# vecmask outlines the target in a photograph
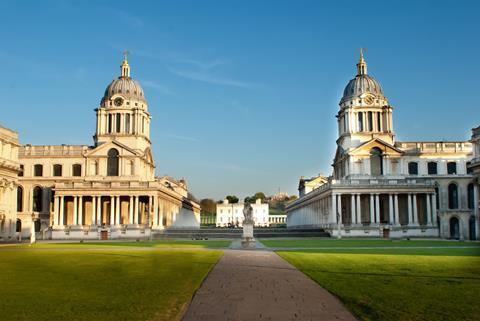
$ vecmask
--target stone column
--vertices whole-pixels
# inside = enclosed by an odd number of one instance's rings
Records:
[[[147,222],[145,222],[143,223],[148,223],[146,224],[151,225],[150,219],[152,215],[153,203],[153,197],[151,196],[149,196],[148,202],[149,200],[148,207],[147,217],[148,216]]]
[[[134,212],[133,223],[135,224],[139,224],[138,220],[139,204],[139,196],[135,196],[135,203]]]
[[[375,202],[376,208],[375,213],[376,211],[375,217],[376,215],[376,223],[378,224],[382,223],[380,221],[380,207],[379,194],[375,194]]]
[[[79,201],[78,199],[79,204],[79,208],[78,213],[79,217],[78,218],[78,225],[83,225],[83,197],[81,196],[79,196]]]
[[[417,195],[415,194],[413,194],[413,221],[415,225],[418,225],[418,219],[417,202]]]
[[[115,209],[116,215],[116,225],[120,225],[121,209],[120,200],[120,196],[116,196],[116,211]]]
[[[357,212],[356,210],[357,222],[358,224],[362,224],[361,207],[361,194],[356,194],[357,202]]]
[[[78,223],[78,200],[77,196],[74,196],[74,205],[73,212],[74,210],[73,217],[73,224],[71,225],[77,225]]]
[[[100,226],[102,225],[102,207],[101,196],[98,196],[97,199],[97,225]]]
[[[59,224],[59,198],[60,197],[56,196],[54,198],[54,226],[58,226]]]
[[[355,198],[355,194],[351,194],[351,224],[357,224],[356,209]]]
[[[398,194],[396,194],[394,195],[395,209],[395,223],[396,225],[400,225],[399,214],[399,207],[398,198]]]
[[[430,226],[431,226],[432,221],[431,204],[431,199],[430,194],[425,194],[427,207],[427,225]]]
[[[413,223],[412,216],[412,200],[411,193],[408,193],[408,225],[412,224]]]
[[[96,225],[96,219],[95,221],[96,215],[96,197],[94,196],[92,196],[92,211],[91,224],[92,226]]]
[[[158,214],[159,216],[158,209],[158,198],[156,195],[153,199],[154,203],[154,225],[158,226],[159,225]]]
[[[133,196],[130,196],[129,203],[129,224],[133,224]]]
[[[162,206],[160,207],[159,205],[159,225],[161,227],[163,227],[163,223],[164,207],[164,202],[159,202],[160,203],[158,204]]]
[[[342,199],[341,195],[343,194],[338,194],[338,210],[337,208],[338,214],[338,223],[341,225],[343,221],[342,214]]]
[[[374,195],[372,194],[370,194],[370,225],[374,224],[375,222],[375,216],[374,205],[375,207],[374,200]]]
[[[60,226],[63,227],[64,225],[64,196],[61,196],[60,199],[60,206],[59,213],[60,211],[60,216],[59,221],[60,219]]]
[[[432,224],[433,226],[437,226],[437,208],[436,199],[436,195],[434,192],[432,195],[431,193],[431,197],[432,213]]]
[[[389,223],[390,225],[394,224],[394,216],[393,199],[392,194],[389,194]]]
[[[115,207],[114,196],[110,196],[110,224],[108,225],[114,225],[114,219]]]
[[[474,183],[474,200],[473,198],[474,204],[474,215],[476,223],[476,238],[477,240],[480,239],[480,225],[479,206],[479,188],[478,183]],[[434,216],[436,219],[436,209],[434,212]]]
[[[332,218],[330,223],[334,225],[337,220],[337,209],[336,194],[332,193]]]

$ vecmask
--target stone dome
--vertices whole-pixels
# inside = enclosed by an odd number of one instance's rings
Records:
[[[103,99],[102,97],[102,102],[109,100],[113,96],[119,94],[124,98],[128,100],[134,100],[144,102],[146,103],[146,100],[144,96],[144,92],[139,82],[129,77],[122,76],[110,82],[105,91]]]
[[[115,95],[120,95],[126,100],[131,100],[140,102],[147,103],[145,98],[143,89],[138,81],[134,80],[130,77],[130,67],[128,63],[127,57],[128,51],[124,55],[124,59],[122,65],[120,66],[121,74],[118,78],[113,80],[107,87],[100,104],[103,104],[109,100]]]
[[[373,94],[377,96],[384,96],[383,91],[380,85],[377,80],[370,76],[366,74],[360,74],[362,75],[357,75],[354,79],[350,80],[346,87],[345,87],[342,100],[344,100],[353,97],[357,97],[364,93],[369,93]]]

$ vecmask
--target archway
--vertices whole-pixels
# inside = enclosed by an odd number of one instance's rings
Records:
[[[476,226],[475,217],[472,215],[469,220],[469,239],[472,240],[476,240]]]
[[[107,175],[110,176],[119,176],[119,151],[113,148],[108,151],[107,170]]]
[[[454,217],[453,216],[450,220],[450,238],[453,239],[459,239],[460,237],[459,225],[459,221],[458,218]]]

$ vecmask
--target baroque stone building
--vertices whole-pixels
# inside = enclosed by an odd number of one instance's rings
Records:
[[[300,198],[287,207],[288,218],[287,227],[323,227],[336,236],[434,237],[474,239],[478,236],[478,188],[467,166],[472,157],[472,145],[469,141],[435,142],[400,142],[396,140],[393,124],[393,110],[378,81],[368,74],[366,60],[361,52],[356,75],[347,85],[339,104],[340,109],[337,115],[338,129],[337,149],[333,163],[333,175],[310,191],[304,189],[305,182],[300,181]]]
[[[187,183],[184,179],[176,180],[169,177],[155,177],[155,166],[150,138],[151,117],[144,92],[138,81],[132,79],[130,66],[125,55],[121,68],[121,75],[107,86],[96,113],[96,126],[93,146],[51,145],[34,146],[30,145],[21,146],[18,152],[18,157],[21,169],[18,179],[18,217],[21,222],[28,221],[33,216],[39,238],[67,239],[132,238],[145,237],[166,227],[176,227],[199,228],[200,206],[189,198]],[[23,236],[27,238],[31,232],[27,229],[23,229]]]
[[[11,240],[15,237],[17,218],[17,177],[20,170],[20,166],[18,160],[18,151],[19,147],[18,134],[15,132],[3,127],[0,127],[0,241]]]

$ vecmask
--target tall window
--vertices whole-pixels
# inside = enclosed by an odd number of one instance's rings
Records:
[[[112,114],[109,114],[108,117],[108,133],[112,133]]]
[[[382,153],[382,151],[378,148],[376,147],[371,150],[370,155],[370,159],[371,175],[376,176],[383,175]]]
[[[418,175],[418,163],[416,162],[409,162],[408,165],[408,173],[411,175]]]
[[[429,176],[430,175],[434,175],[438,174],[437,167],[437,163],[435,162],[428,162],[427,167]]]
[[[368,112],[368,129],[369,131],[373,131],[373,117],[372,112]]]
[[[126,114],[125,117],[125,129],[126,133],[130,133],[130,114]]]
[[[72,176],[81,176],[81,169],[82,169],[80,164],[75,164],[73,165],[72,166]]]
[[[457,167],[456,162],[448,162],[447,165],[447,173],[450,174],[457,174]]]
[[[117,113],[116,116],[116,132],[118,133],[120,132],[121,124],[121,114]]]
[[[457,209],[458,207],[458,188],[456,184],[452,183],[448,186],[448,203],[449,209]]]
[[[22,212],[23,210],[23,188],[20,186],[18,186],[17,189],[17,212]]]
[[[119,176],[119,154],[117,150],[112,148],[108,152],[107,171],[107,175],[110,176]]]
[[[40,212],[42,209],[43,202],[42,201],[42,188],[38,186],[36,186],[33,190],[33,211],[36,212]]]
[[[358,131],[362,131],[364,130],[363,125],[363,112],[362,114],[361,112],[357,114],[358,120]]]
[[[43,176],[43,165],[39,164],[35,164],[37,165],[34,165],[34,176],[40,177]]]
[[[468,186],[467,190],[468,190],[467,194],[468,204],[468,208],[470,209],[474,209],[475,206],[474,201],[474,187],[473,183],[470,183]]]
[[[380,132],[384,131],[382,129],[382,124],[381,120],[382,114],[380,113],[376,113],[377,117],[377,127],[379,132]]]
[[[18,175],[19,177],[23,177],[24,175],[24,165],[20,165],[20,171]]]
[[[53,176],[62,176],[62,165],[58,164],[54,164],[56,165],[53,165]]]

